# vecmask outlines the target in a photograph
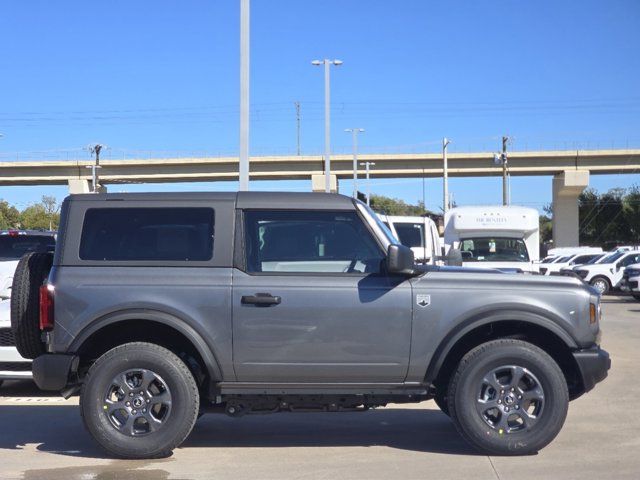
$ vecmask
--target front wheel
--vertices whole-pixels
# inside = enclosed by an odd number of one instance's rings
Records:
[[[606,294],[610,291],[611,286],[607,278],[603,277],[596,277],[591,280],[590,284],[602,295]]]
[[[561,429],[567,415],[569,398],[565,377],[557,364],[546,352],[527,342],[511,339],[500,339],[483,344],[473,349],[463,357],[450,383],[447,398],[450,415],[457,429],[466,440],[477,449],[488,454],[509,455],[523,455],[535,453],[553,440]]]
[[[193,427],[199,411],[199,392],[193,376],[185,364],[169,350],[154,344],[136,342],[119,346],[102,355],[90,368],[81,391],[80,402],[82,418],[87,429],[100,446],[113,455],[125,458],[158,458],[167,456],[186,439]]]

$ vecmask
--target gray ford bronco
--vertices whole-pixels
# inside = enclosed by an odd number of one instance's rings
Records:
[[[129,459],[168,456],[189,434],[200,413],[219,412],[234,416],[258,413],[311,411],[332,412],[359,411],[394,403],[418,402],[433,399],[470,444],[485,453],[510,455],[535,453],[555,438],[564,423],[569,403],[605,378],[610,365],[609,355],[599,347],[600,300],[597,292],[576,278],[507,274],[489,270],[415,266],[411,250],[401,245],[365,205],[346,196],[316,193],[239,193],[90,194],[69,196],[63,204],[56,254],[32,253],[22,258],[13,282],[12,325],[20,353],[34,359],[33,372],[38,387],[70,396],[79,392],[81,416],[92,437],[111,454]]]

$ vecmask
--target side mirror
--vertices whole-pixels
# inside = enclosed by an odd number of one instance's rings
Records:
[[[458,249],[450,248],[446,258],[446,265],[451,266],[462,266],[463,260],[462,252]]]
[[[387,269],[389,273],[396,274],[403,274],[410,275],[414,273],[415,267],[414,253],[411,249],[403,245],[393,244],[388,246],[387,259]]]

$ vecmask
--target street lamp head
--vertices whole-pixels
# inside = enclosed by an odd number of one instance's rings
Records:
[[[322,61],[318,60],[314,60],[310,63],[312,63],[312,65],[317,66],[324,64],[323,63]]]
[[[341,60],[336,60],[338,59],[334,60],[333,61],[332,63],[337,66],[339,66],[343,64],[343,61]]]
[[[361,128],[359,128],[358,131],[361,132],[365,132],[365,129]]]

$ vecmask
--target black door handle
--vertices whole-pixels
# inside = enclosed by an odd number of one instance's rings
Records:
[[[241,296],[241,303],[243,304],[261,306],[266,306],[277,305],[281,303],[281,296],[274,296],[268,293],[256,293],[255,295],[249,296]]]

